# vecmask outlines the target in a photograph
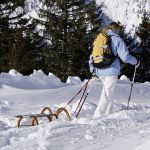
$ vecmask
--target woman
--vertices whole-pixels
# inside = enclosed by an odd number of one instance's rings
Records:
[[[109,36],[110,36],[112,51],[115,56],[117,56],[113,63],[110,66],[103,69],[98,68],[94,68],[92,64],[92,56],[90,56],[90,62],[89,60],[90,68],[91,73],[93,69],[95,69],[95,73],[100,79],[102,83],[103,87],[100,99],[97,107],[94,113],[94,118],[96,118],[109,114],[113,112],[113,94],[117,80],[117,78],[120,73],[120,64],[119,57],[123,62],[127,63],[131,63],[129,64],[133,65],[137,64],[137,59],[131,55],[130,55],[126,45],[119,35],[119,33],[121,29],[120,25],[115,22],[113,22],[111,23],[100,32],[102,32]]]

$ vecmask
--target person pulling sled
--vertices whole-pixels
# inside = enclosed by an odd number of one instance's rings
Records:
[[[118,76],[119,74],[120,76],[120,62],[119,58],[124,62],[132,65],[136,65],[137,63],[137,59],[129,53],[129,52],[126,45],[119,35],[120,29],[121,31],[121,27],[118,23],[114,22],[111,22],[111,23],[101,30],[101,32],[96,35],[96,37],[93,43],[93,50],[89,60],[90,72],[92,73],[94,69],[94,74],[99,77],[102,83],[103,87],[99,102],[96,109],[94,113],[94,118],[98,118],[104,115],[109,115],[107,114],[113,113],[113,95]]]

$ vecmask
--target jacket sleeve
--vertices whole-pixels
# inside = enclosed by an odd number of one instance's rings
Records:
[[[116,41],[117,41],[116,46],[117,53],[120,58],[123,62],[128,63],[132,65],[138,64],[137,63],[137,59],[129,53],[129,52],[126,45],[123,40],[119,37],[115,37],[117,38]]]

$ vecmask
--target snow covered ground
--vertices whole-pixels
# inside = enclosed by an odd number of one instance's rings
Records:
[[[97,119],[93,119],[93,114],[98,102],[102,87],[100,81],[95,81],[90,91],[90,93],[77,119],[73,115],[71,121],[66,121],[63,115],[58,119],[53,119],[53,121],[48,124],[47,120],[41,119],[40,125],[32,127],[33,126],[21,126],[20,128],[16,128],[16,115],[38,113],[45,107],[50,107],[54,113],[59,107],[65,106],[68,101],[79,91],[86,81],[81,82],[81,80],[77,77],[69,77],[66,83],[61,82],[61,80],[51,73],[47,76],[41,71],[34,71],[34,73],[29,76],[24,76],[12,69],[9,73],[1,73],[0,76],[0,149],[3,150],[72,150],[137,150],[150,150],[150,82],[140,83],[136,83],[133,88],[130,106],[129,110],[126,109],[131,83],[125,76],[122,76],[120,80],[118,80],[114,96],[115,102],[115,111],[113,114]],[[80,95],[66,108],[72,114],[76,108]],[[30,122],[26,119],[22,123],[26,124]]]

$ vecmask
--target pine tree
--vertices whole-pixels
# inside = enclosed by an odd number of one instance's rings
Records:
[[[53,0],[49,1],[45,0],[40,11],[39,15],[41,19],[40,23],[45,26],[45,30],[43,32],[44,37],[46,38],[49,44],[49,57],[46,58],[50,60],[49,61],[48,71],[50,71],[54,73],[62,79],[65,80],[69,76],[79,75],[82,79],[86,77],[88,70],[88,59],[90,52],[92,44],[93,39],[93,34],[100,26],[100,17],[101,13],[100,8],[97,7],[95,1],[73,0]],[[99,12],[97,13],[94,12]]]
[[[9,45],[12,47],[9,47],[9,57],[8,55],[9,69],[15,68],[14,69],[25,75],[31,74],[35,68],[36,70],[41,69],[42,69],[44,64],[43,63],[43,51],[45,43],[44,44],[43,40],[38,34],[35,30],[37,25],[31,24],[26,26],[26,25],[19,28],[13,29],[13,31],[11,35],[11,40],[9,40]]]
[[[10,19],[9,16],[14,10],[14,8],[11,8],[11,5],[10,0],[4,0],[0,1],[0,38],[1,36],[0,41],[0,72],[2,71],[6,71],[8,68],[8,63],[7,59],[8,53],[8,43],[10,34],[9,25],[10,27],[9,23]]]
[[[142,18],[142,22],[139,26],[137,33],[137,34],[141,40],[141,47],[140,60],[141,64],[138,70],[138,80],[142,81],[140,82],[150,81],[150,21],[149,14],[145,11],[143,16]]]
[[[0,29],[1,41],[0,39],[1,53],[0,51],[1,59],[1,69],[0,71],[8,71],[13,68],[22,73],[25,75],[33,72],[33,69],[42,69],[43,67],[43,52],[45,44],[42,39],[39,35],[36,30],[36,24],[30,19],[32,18],[25,18],[24,5],[24,0],[12,1],[13,0],[9,1],[4,1],[0,6],[0,21],[1,22]]]
[[[12,41],[16,41],[15,40],[19,34],[18,34],[15,36],[14,37],[15,30],[19,25],[19,21],[22,25],[23,21],[23,20],[20,19],[22,15],[23,11],[22,7],[24,3],[24,1],[23,0],[17,1],[11,0],[7,0],[5,1],[1,1],[0,6],[0,36],[2,37],[0,41],[1,53],[1,67],[2,67],[0,71],[7,71],[10,69],[11,63],[9,60],[9,57],[12,52],[14,55],[14,57],[12,54],[12,58],[14,59],[10,59],[13,63],[14,68],[15,70],[15,65],[14,67],[15,61],[13,60],[15,60],[17,53],[14,54],[13,52],[14,46],[15,48],[15,43]],[[18,45],[21,43],[17,43]],[[5,66],[4,64],[5,62]]]

